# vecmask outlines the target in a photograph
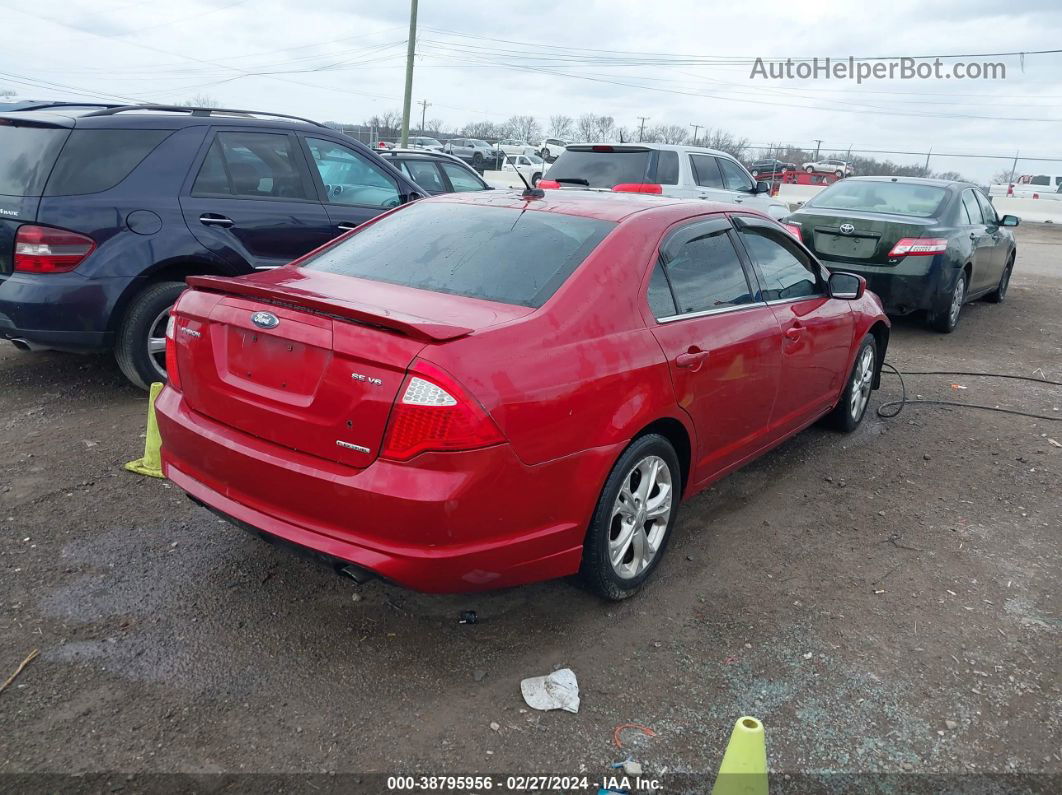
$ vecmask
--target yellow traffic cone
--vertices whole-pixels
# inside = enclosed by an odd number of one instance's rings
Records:
[[[161,439],[158,428],[154,406],[156,400],[164,385],[160,382],[153,382],[150,387],[148,413],[144,454],[142,458],[125,464],[124,468],[129,471],[150,477],[163,478],[164,476],[161,470]]]
[[[764,728],[759,720],[747,716],[741,718],[736,722],[722,760],[712,791],[712,795],[768,795],[768,772]]]

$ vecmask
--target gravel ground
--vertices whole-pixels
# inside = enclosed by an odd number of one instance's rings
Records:
[[[0,696],[0,775],[0,788],[43,788],[43,779],[9,777],[15,773],[104,773],[105,790],[146,788],[128,773],[317,773],[419,772],[586,773],[595,781],[629,753],[653,776],[675,776],[666,791],[706,791],[735,718],[750,713],[765,722],[773,782],[800,781],[799,774],[883,774],[847,780],[853,789],[936,781],[933,787],[1047,790],[1061,785],[1059,548],[1062,487],[1062,426],[1057,422],[939,406],[910,406],[895,420],[875,417],[873,407],[899,394],[895,378],[886,378],[864,425],[851,437],[813,428],[684,505],[668,556],[644,594],[619,605],[604,604],[566,580],[471,597],[426,596],[377,583],[359,587],[322,567],[260,542],[194,506],[168,483],[125,473],[119,465],[141,453],[144,402],[108,358],[20,352],[3,344],[0,366],[0,681],[35,648],[41,653]],[[895,324],[888,359],[902,370],[984,370],[1062,379],[1062,229],[1020,226],[1018,263],[1007,303],[968,305],[957,333],[943,337],[908,318]],[[1062,389],[1027,383],[954,376],[910,376],[910,395],[1013,407],[1062,418]],[[576,671],[583,696],[579,714],[527,712],[518,681],[564,665]],[[621,730],[622,751],[614,746],[615,726],[642,723],[656,735]],[[385,791],[384,780],[368,778],[345,791]],[[272,780],[279,788],[317,785],[305,778]],[[480,624],[458,624],[463,609],[476,609]],[[195,778],[201,792],[222,778]],[[58,778],[52,790],[77,785]]]

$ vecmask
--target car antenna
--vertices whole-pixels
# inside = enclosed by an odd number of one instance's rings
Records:
[[[525,185],[525,190],[520,197],[526,200],[545,198],[545,194],[544,189],[533,187],[531,185],[520,171],[517,164],[513,163],[515,171]],[[510,156],[502,150],[503,159],[507,162]]]

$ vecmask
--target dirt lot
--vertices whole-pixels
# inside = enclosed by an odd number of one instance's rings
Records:
[[[949,787],[970,789],[988,773],[1061,774],[1059,594],[1062,469],[1062,424],[982,411],[920,405],[889,421],[873,416],[850,438],[814,428],[685,505],[666,561],[645,593],[620,605],[604,604],[566,580],[474,597],[429,597],[377,583],[362,587],[242,533],[194,506],[169,484],[120,471],[142,443],[145,397],[126,385],[110,359],[23,353],[3,344],[0,366],[0,681],[34,648],[41,653],[0,697],[0,773],[121,771],[116,788],[133,772],[455,772],[608,774],[610,763],[632,754],[651,775],[674,775],[668,790],[705,791],[735,718],[748,713],[764,720],[775,782],[804,771],[906,774],[949,774]],[[969,305],[955,335],[938,336],[911,319],[896,323],[888,358],[901,369],[994,371],[1062,379],[1062,229],[1020,227],[1018,264],[1007,303]],[[911,376],[911,394],[1018,408],[1062,418],[1062,389],[1021,382],[963,377]],[[576,671],[584,698],[579,714],[525,712],[518,681],[562,665]],[[624,751],[613,746],[614,726],[641,723],[656,733],[621,732]],[[872,405],[899,395],[895,379],[888,379]],[[384,791],[383,779],[368,779],[347,791]],[[1021,785],[1046,790],[1060,779],[1032,778]],[[476,609],[480,624],[458,624],[462,609]]]

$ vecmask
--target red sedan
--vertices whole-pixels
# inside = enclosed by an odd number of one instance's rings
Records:
[[[820,419],[849,432],[861,422],[878,379],[890,331],[879,301],[858,276],[827,272],[803,246],[773,220],[744,208],[639,195],[546,191],[546,195],[488,192],[445,195],[391,211],[286,267],[239,278],[193,277],[172,314],[167,353],[170,382],[157,401],[165,475],[196,500],[243,527],[308,548],[340,566],[424,591],[459,592],[520,584],[578,573],[592,589],[610,600],[632,595],[660,563],[682,501]]]

